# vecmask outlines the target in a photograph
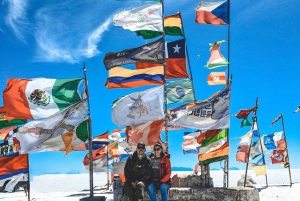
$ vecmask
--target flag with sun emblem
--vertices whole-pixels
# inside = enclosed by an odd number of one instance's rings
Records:
[[[179,102],[190,102],[195,100],[192,83],[190,79],[185,79],[185,80],[169,82],[166,86],[167,96],[167,104],[171,104]]]

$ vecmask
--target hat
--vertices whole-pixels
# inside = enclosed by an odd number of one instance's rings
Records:
[[[145,145],[144,142],[140,142],[137,144],[137,148],[140,148],[145,149]]]
[[[157,146],[161,148],[162,149],[163,148],[160,142],[158,142],[153,146],[156,147]]]

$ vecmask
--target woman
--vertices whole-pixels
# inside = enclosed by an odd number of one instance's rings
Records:
[[[171,173],[170,155],[163,152],[161,143],[157,142],[154,146],[154,152],[150,154],[149,158],[150,157],[152,165],[152,181],[148,186],[148,190],[151,201],[157,201],[156,194],[157,191],[160,190],[161,194],[162,201],[167,201],[168,199],[168,191],[170,187],[171,181],[170,179]]]

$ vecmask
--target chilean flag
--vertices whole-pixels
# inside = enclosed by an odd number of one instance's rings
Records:
[[[227,1],[211,2],[201,2],[199,3],[197,8],[196,9],[196,18],[195,22],[201,24],[206,24],[221,25],[228,24],[228,1],[226,0]]]

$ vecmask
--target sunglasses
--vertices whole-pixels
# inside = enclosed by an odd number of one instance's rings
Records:
[[[144,147],[137,147],[137,149],[140,149],[144,150]]]
[[[154,151],[160,151],[162,149],[158,148],[154,148]]]

